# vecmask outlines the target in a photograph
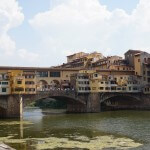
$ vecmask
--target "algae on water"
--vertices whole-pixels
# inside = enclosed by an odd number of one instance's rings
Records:
[[[21,124],[26,125],[30,125],[34,123],[27,121],[8,121],[10,122],[6,121],[2,121],[2,123],[0,120],[0,126],[9,125],[19,125]]]
[[[136,142],[131,139],[127,138],[116,138],[113,136],[99,136],[91,139],[85,136],[79,136],[75,135],[77,136],[73,136],[70,138],[59,138],[55,137],[43,138],[37,138],[19,139],[13,139],[13,136],[4,137],[0,137],[0,142],[3,142],[9,144],[20,144],[27,143],[30,141],[31,144],[32,142],[32,147],[36,147],[34,148],[38,150],[52,149],[61,148],[72,149],[76,148],[81,149],[98,150],[97,149],[101,150],[105,148],[114,148],[122,150],[126,150],[130,148],[136,148],[140,146],[142,146],[142,144]]]
[[[36,141],[37,141],[36,148],[38,150],[50,149],[63,148],[78,148],[82,149],[97,150],[97,149],[101,150],[105,148],[112,148],[110,147],[118,148],[123,150],[131,148],[136,148],[142,145],[142,144],[134,142],[133,140],[125,138],[115,138],[112,136],[102,136],[100,137],[96,137],[95,139],[87,140],[89,138],[86,138],[87,142],[85,142],[85,137],[81,137],[75,138],[77,140],[70,140],[67,138],[58,138],[54,137],[39,139],[32,139]],[[84,142],[80,141],[78,141],[79,139],[82,140],[82,138]]]

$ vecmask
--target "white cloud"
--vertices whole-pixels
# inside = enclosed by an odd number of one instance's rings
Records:
[[[24,14],[22,13],[22,9],[19,5],[17,1],[18,0],[0,0],[0,53],[1,65],[26,65],[32,65],[29,63],[33,62],[32,63],[38,58],[38,54],[36,54],[32,52],[27,51],[26,49],[22,49],[18,50],[16,46],[16,42],[9,36],[8,32],[12,29],[21,25],[24,20]]]
[[[16,47],[15,43],[8,34],[8,31],[13,28],[16,27],[21,24],[24,19],[24,15],[21,13],[21,9],[18,5],[17,1],[15,0],[1,0],[0,3],[0,52],[7,55],[7,54],[9,55],[13,53],[14,53]]]
[[[29,52],[25,49],[21,49],[18,51],[18,55],[23,59],[29,62],[33,62],[37,60],[39,57],[39,55],[35,53],[31,52]]]
[[[29,21],[29,22],[36,31],[39,32],[42,38],[41,42],[41,46],[45,51],[51,60],[55,63],[59,60],[58,59],[54,59],[53,55],[57,58],[63,57],[64,60],[66,54],[82,50],[91,51],[95,51],[95,50],[103,52],[108,55],[113,54],[122,54],[129,49],[142,49],[148,51],[150,50],[150,41],[149,43],[150,35],[150,0],[141,0],[137,6],[131,14],[127,14],[123,9],[117,9],[113,11],[109,11],[106,6],[102,5],[98,0],[58,0],[55,6],[51,9],[47,11],[38,13],[33,19]]]

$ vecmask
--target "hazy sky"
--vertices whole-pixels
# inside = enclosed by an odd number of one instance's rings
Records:
[[[123,56],[124,52],[130,49],[141,49],[150,52],[150,0],[0,0],[0,59],[1,65],[22,66],[49,66],[61,64],[66,61],[66,55],[81,51],[90,52],[97,51],[102,53],[105,55],[119,55]]]

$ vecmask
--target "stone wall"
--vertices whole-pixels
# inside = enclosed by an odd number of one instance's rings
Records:
[[[19,96],[11,95],[9,97],[8,95],[7,102],[8,104],[7,113],[6,117],[9,118],[19,118],[20,116],[20,100]]]
[[[93,113],[100,112],[100,94],[98,93],[92,93],[88,95],[87,104],[87,112],[92,112]]]

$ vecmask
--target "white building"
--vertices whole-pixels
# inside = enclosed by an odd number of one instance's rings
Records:
[[[0,95],[7,95],[11,94],[11,92],[10,83],[8,79],[8,75],[5,73],[6,74],[2,73],[0,75]]]

